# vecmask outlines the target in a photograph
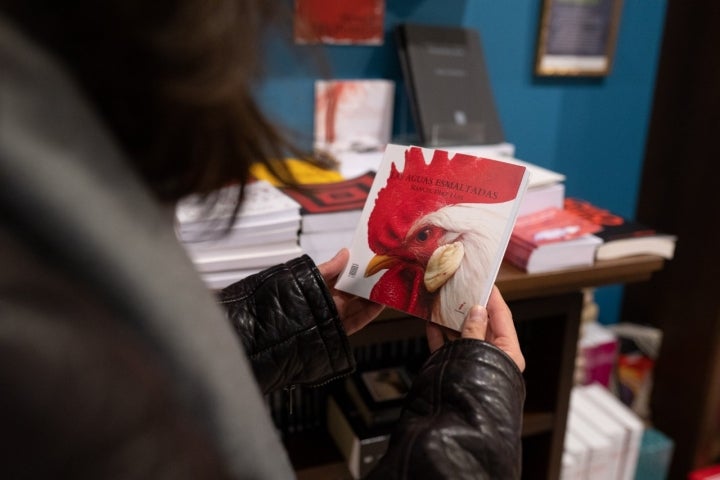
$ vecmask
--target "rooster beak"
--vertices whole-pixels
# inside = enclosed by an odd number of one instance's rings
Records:
[[[430,293],[434,292],[443,286],[453,275],[457,270],[461,264],[464,256],[464,247],[462,242],[454,242],[454,243],[443,245],[434,251],[427,264],[424,276],[424,283],[426,288]]]
[[[365,271],[364,276],[367,277],[371,276],[380,271],[384,269],[388,269],[398,261],[397,257],[385,255],[376,255],[371,258],[368,264]]]

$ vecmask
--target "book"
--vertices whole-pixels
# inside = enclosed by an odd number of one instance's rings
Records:
[[[559,183],[550,183],[528,188],[518,213],[519,217],[527,215],[550,208],[562,209],[564,205],[565,193],[565,183],[557,182]]]
[[[302,232],[299,237],[300,239],[300,245],[304,252],[310,256],[316,263],[321,263],[330,259],[342,248],[350,246],[355,232],[355,226],[351,228],[331,231],[309,232]]]
[[[581,418],[596,432],[608,440],[610,445],[607,451],[609,457],[608,466],[611,473],[607,478],[620,479],[624,473],[624,466],[627,456],[630,433],[612,416],[605,410],[589,400],[584,393],[584,386],[576,386],[571,390],[570,407],[574,414]]]
[[[645,427],[641,419],[606,388],[597,383],[593,383],[578,389],[580,396],[599,408],[626,431],[622,447],[623,456],[618,478],[620,480],[631,480],[635,478],[642,438]]]
[[[389,141],[391,133],[395,86],[393,80],[377,79],[358,79],[354,80],[315,80],[314,150],[324,150],[335,154],[345,151],[371,151],[383,149]]]
[[[514,157],[514,150],[509,152],[500,148],[495,151],[487,148],[489,146],[468,146],[458,146],[448,147],[447,150],[495,159],[524,166],[531,172],[527,190],[517,216],[524,216],[548,208],[563,208],[565,196],[565,175],[557,172]]]
[[[555,208],[549,208],[518,218],[507,248],[505,259],[510,263],[530,273],[546,272],[581,266],[589,266],[594,263],[595,251],[601,240],[593,235],[600,227],[593,223],[566,210]]]
[[[490,159],[435,149],[390,144],[386,149],[365,205],[351,245],[349,262],[336,284],[336,288],[371,300],[424,319],[459,330],[471,305],[486,303],[494,282],[528,182],[528,172],[525,167]]]
[[[570,434],[589,449],[589,456],[587,461],[585,474],[580,478],[589,479],[613,479],[614,463],[617,459],[617,455],[615,451],[615,447],[609,438],[601,433],[583,417],[579,415],[575,408],[571,405],[568,411],[566,429]]]
[[[299,203],[265,180],[256,180],[245,185],[245,194],[234,223],[230,224],[239,191],[238,185],[230,185],[213,193],[218,200],[208,206],[203,197],[195,195],[183,199],[176,208],[176,235],[188,254],[196,269],[210,289],[220,289],[251,274],[302,255],[298,237],[301,224],[301,208]]]
[[[587,479],[587,474],[589,466],[590,456],[590,447],[584,442],[579,439],[573,432],[566,428],[564,440],[564,447],[562,459],[562,464],[560,476],[560,480],[583,480]]]
[[[675,444],[673,440],[655,428],[650,427],[646,427],[642,436],[640,449],[635,476],[635,480],[648,480],[667,479],[675,448]],[[694,471],[688,473],[687,480],[711,480],[713,477],[696,476]],[[714,466],[710,472],[715,474],[720,473],[720,467]]]
[[[210,209],[202,196],[192,195],[180,200],[175,211],[177,232],[181,241],[200,241],[217,238],[216,232],[225,230],[234,211],[239,191],[239,185],[230,185],[212,193],[217,200]],[[299,203],[265,180],[256,180],[245,185],[244,198],[237,213],[234,228],[242,228],[247,225],[255,231],[261,225],[270,229],[278,225],[286,226],[294,221],[299,224],[301,211]]]
[[[398,26],[396,30],[398,53],[412,112],[420,140],[423,145],[435,147],[462,144],[495,144],[504,142],[504,134],[496,108],[482,49],[479,33],[473,29],[452,26],[426,25],[405,23]]]
[[[375,175],[374,171],[368,171],[363,174],[352,178],[335,182],[308,184],[290,187],[279,187],[284,193],[296,201],[300,206],[300,214],[302,218],[301,227],[301,233],[322,232],[355,228],[360,218],[361,211],[365,203]]]
[[[392,424],[399,419],[405,397],[411,386],[411,378],[404,366],[399,365],[361,371],[356,372],[345,380],[346,391],[360,413],[365,425],[370,428],[386,424]]]
[[[239,270],[266,267],[281,263],[302,255],[303,252],[295,239],[290,241],[285,241],[238,248],[234,247],[203,250],[197,250],[191,249],[187,250],[198,272],[215,272],[233,270]]]
[[[657,255],[667,259],[673,259],[677,238],[676,236],[659,232],[655,229],[638,222],[632,221],[586,201],[575,198],[566,198],[564,208],[595,223],[601,228],[595,235],[603,241],[596,251],[596,260],[604,260],[637,255]]]
[[[577,380],[581,385],[600,384],[606,387],[611,387],[612,374],[615,368],[618,350],[618,339],[612,330],[595,321],[581,325],[581,333],[578,345],[578,361],[580,368],[580,373]]]

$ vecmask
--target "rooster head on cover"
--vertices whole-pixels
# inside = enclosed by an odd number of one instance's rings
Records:
[[[502,241],[507,225],[507,219],[523,175],[523,169],[495,161],[458,153],[451,157],[445,151],[435,150],[430,163],[426,163],[423,148],[411,147],[405,150],[405,162],[401,172],[393,162],[385,187],[379,191],[368,221],[368,244],[374,255],[366,267],[365,277],[383,272],[371,290],[370,298],[375,301],[452,328],[458,331],[469,308],[480,300],[483,291],[492,278],[501,254]]]

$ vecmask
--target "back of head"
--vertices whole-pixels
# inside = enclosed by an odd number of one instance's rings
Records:
[[[266,29],[282,10],[280,3],[266,0],[161,0],[148,2],[141,0],[75,0],[64,2],[49,0],[0,0],[0,10],[64,63],[88,96],[138,172],[161,201],[173,202],[191,193],[208,193],[230,182],[247,182],[250,162],[266,162],[281,176],[276,160],[292,148],[263,116],[252,96],[252,88],[261,75],[260,44]]]

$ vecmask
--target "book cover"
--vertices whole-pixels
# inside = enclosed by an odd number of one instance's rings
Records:
[[[391,133],[395,86],[394,81],[381,79],[363,79],[361,80],[319,80],[315,81],[314,146],[316,150],[327,150],[335,154],[345,151],[373,151],[382,149],[389,142]]]
[[[399,57],[414,119],[421,143],[432,147],[462,144],[497,144],[504,142],[504,134],[496,108],[482,49],[480,37],[476,30],[452,26],[401,24],[396,30]]]
[[[618,351],[618,339],[612,330],[596,322],[590,322],[581,326],[581,333],[578,345],[578,357],[582,368],[579,380],[579,384],[586,385],[595,383],[610,387]]]
[[[602,241],[591,234],[599,230],[597,225],[566,210],[555,208],[548,208],[525,216],[519,217],[511,236],[505,257],[508,262],[530,273],[538,273],[579,266],[588,266],[594,263],[595,250]]]
[[[599,207],[587,201],[574,198],[565,198],[565,209],[598,225],[599,229],[594,235],[601,239],[602,243],[596,251],[596,260],[603,260],[643,254],[658,255],[669,260],[673,258],[677,238],[672,235],[662,233],[646,225],[630,220]]]
[[[351,2],[332,0],[295,0],[294,33],[295,42],[299,44],[312,44],[379,45],[383,43],[383,27],[385,11],[385,0],[355,0]]]
[[[418,317],[459,330],[468,310],[472,305],[486,303],[497,274],[528,180],[528,172],[525,167],[489,159],[441,150],[391,144],[387,147],[370,192],[351,246],[351,256],[346,268],[339,278],[335,287]]]
[[[373,182],[375,172],[369,170],[363,174],[352,178],[336,182],[309,184],[305,184],[295,187],[280,187],[283,192],[299,203],[301,207],[300,211],[302,218],[302,232],[304,233],[333,230],[339,230],[356,227],[362,210]]]

